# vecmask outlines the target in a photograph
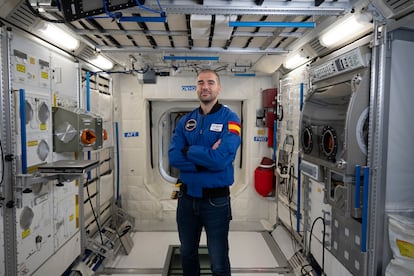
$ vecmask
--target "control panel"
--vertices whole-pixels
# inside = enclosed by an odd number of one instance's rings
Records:
[[[310,69],[310,76],[313,82],[317,81],[335,76],[336,75],[353,70],[360,68],[365,67],[369,65],[369,57],[365,52],[364,54],[363,48],[358,47],[352,50],[336,57],[332,59],[327,62],[315,67]]]

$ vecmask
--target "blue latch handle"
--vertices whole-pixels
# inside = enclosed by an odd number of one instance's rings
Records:
[[[370,170],[368,166],[364,166],[363,187],[363,196],[362,217],[362,231],[361,236],[362,234],[361,241],[361,251],[366,253],[367,249],[367,229],[368,209],[368,201],[369,197],[368,193],[369,187],[368,188],[369,182],[369,178]]]

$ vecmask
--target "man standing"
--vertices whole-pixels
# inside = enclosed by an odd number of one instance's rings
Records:
[[[240,120],[236,114],[227,107],[218,102],[218,96],[221,91],[220,78],[214,70],[202,70],[197,77],[197,93],[201,106],[185,115],[179,122],[174,132],[169,148],[169,163],[180,170],[179,178],[181,183],[176,217],[180,242],[180,251],[182,260],[183,276],[195,276],[200,275],[200,267],[198,251],[201,233],[204,227],[206,233],[208,250],[211,263],[211,269],[214,276],[227,276],[231,275],[228,240],[229,226],[231,218],[230,193],[229,187],[234,181],[234,170],[233,163],[239,146],[241,142],[241,129]]]

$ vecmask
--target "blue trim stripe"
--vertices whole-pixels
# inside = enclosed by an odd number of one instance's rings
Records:
[[[27,147],[26,126],[26,122],[25,101],[25,90],[23,89],[19,89],[19,93],[20,109],[19,111],[20,115],[20,119],[21,139],[21,151],[22,157],[21,155],[22,174],[26,174],[27,172]]]
[[[219,57],[217,56],[164,56],[163,59],[166,60],[191,60],[214,61],[219,61]]]
[[[120,163],[119,142],[119,129],[118,122],[115,122],[115,133],[116,151],[116,201],[118,205],[119,207],[120,205]]]
[[[362,223],[361,244],[361,251],[366,253],[367,249],[367,235],[368,225],[367,227],[368,221],[368,202],[369,196],[368,194],[369,190],[369,186],[368,188],[369,182],[370,168],[366,166],[364,167],[363,184],[363,196],[362,217]]]
[[[286,28],[290,28],[288,27],[295,28],[315,28],[316,25],[315,22],[267,22],[265,21],[251,22],[231,21],[230,21],[228,26],[231,27],[269,27]]]
[[[243,77],[254,77],[257,75],[254,73],[235,73],[234,76]]]
[[[167,18],[165,16],[157,17],[149,17],[133,16],[130,16],[126,17],[121,17],[119,18],[119,22],[167,22]]]

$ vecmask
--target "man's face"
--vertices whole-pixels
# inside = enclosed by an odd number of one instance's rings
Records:
[[[221,90],[221,85],[219,84],[215,74],[211,72],[204,72],[199,74],[197,81],[197,93],[200,101],[204,103],[205,104],[207,104],[216,100]]]

